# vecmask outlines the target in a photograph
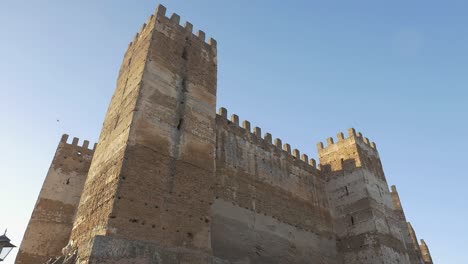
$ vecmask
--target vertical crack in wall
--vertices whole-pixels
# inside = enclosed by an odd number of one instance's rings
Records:
[[[177,161],[180,157],[181,153],[180,143],[181,145],[182,134],[184,123],[184,118],[186,114],[186,100],[188,91],[187,87],[188,69],[187,70],[189,57],[188,54],[188,49],[191,44],[188,38],[186,38],[185,46],[181,55],[182,62],[179,74],[180,74],[179,79],[176,84],[177,94],[176,101],[177,103],[175,117],[175,123],[177,123],[176,129],[173,130],[171,137],[172,143],[170,156],[172,157],[169,166],[170,177],[169,180],[168,185],[169,194],[172,194],[173,189],[177,170]]]

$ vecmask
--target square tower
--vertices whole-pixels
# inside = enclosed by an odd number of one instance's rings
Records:
[[[133,256],[125,255],[135,247],[194,250],[202,255],[211,253],[210,226],[206,220],[209,216],[209,210],[213,197],[215,141],[215,115],[217,72],[217,59],[216,42],[212,39],[205,43],[205,33],[200,31],[194,36],[190,22],[181,27],[179,15],[173,14],[170,18],[165,15],[166,8],[160,5],[129,46],[119,73],[116,89],[106,115],[99,141],[90,169],[70,239],[78,246],[80,258],[88,258],[89,263],[115,263],[116,259],[153,258],[153,254]],[[116,245],[120,245],[122,250],[115,250]]]
[[[342,263],[410,263],[408,257],[402,233],[398,224],[398,220],[393,209],[392,200],[375,143],[371,142],[353,129],[349,129],[347,139],[342,133],[338,133],[338,142],[334,142],[333,138],[327,139],[327,144],[325,148],[322,142],[318,144],[318,152],[322,171],[327,179],[327,191],[334,220],[334,226],[337,237],[337,247]]]

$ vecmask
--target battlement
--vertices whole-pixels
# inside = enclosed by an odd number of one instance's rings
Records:
[[[283,143],[281,139],[276,138],[272,141],[272,136],[269,132],[265,132],[262,138],[262,129],[259,127],[255,127],[251,131],[251,123],[245,119],[240,126],[239,120],[239,116],[235,114],[230,115],[232,116],[228,120],[228,112],[226,108],[220,107],[217,115],[223,118],[227,123],[237,125],[238,127],[253,135],[258,139],[272,146],[274,146],[279,150],[286,153],[294,159],[315,169],[320,170],[315,159],[309,159],[307,154],[302,154],[301,156],[301,151],[297,149],[292,149],[290,144],[286,143]]]
[[[83,145],[79,145],[79,138],[75,137],[72,139],[71,143],[68,143],[69,135],[67,134],[63,134],[61,138],[60,143],[77,147],[82,149],[85,150],[94,152],[97,146],[97,143],[94,144],[92,149],[90,148],[89,147],[90,142],[88,140],[84,140],[82,144]]]
[[[156,22],[160,22],[164,21],[164,22],[172,24],[184,30],[192,36],[192,39],[196,39],[215,50],[216,50],[217,46],[216,39],[210,38],[206,42],[206,36],[205,31],[199,30],[193,35],[193,24],[187,21],[182,25],[180,23],[181,18],[178,14],[174,13],[170,16],[166,16],[166,11],[167,11],[166,7],[162,5],[158,5],[155,11],[155,13],[148,18],[147,22],[142,25],[139,32],[135,36],[132,42],[129,43],[129,49],[133,45],[148,27],[148,26]]]
[[[348,131],[348,137],[345,138],[343,133],[341,132],[337,134],[337,142],[335,143],[333,138],[331,137],[327,138],[326,142],[326,146],[325,147],[322,141],[317,144],[317,148],[319,152],[346,140],[354,140],[357,142],[362,143],[377,152],[377,150],[375,142],[371,142],[367,137],[363,137],[362,133],[360,132],[355,132],[357,131],[353,128],[349,128]]]

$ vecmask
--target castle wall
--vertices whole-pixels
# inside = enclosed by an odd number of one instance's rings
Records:
[[[60,143],[35,208],[17,258],[17,263],[41,263],[53,256],[57,256],[65,245],[73,245],[81,264],[108,263],[155,263],[168,264],[181,263],[200,264],[213,263],[300,264],[313,263],[332,264],[347,263],[420,264],[424,256],[424,263],[433,264],[429,250],[423,240],[420,249],[414,231],[406,220],[396,190],[390,194],[376,146],[351,128],[347,139],[339,132],[338,143],[329,138],[326,146],[318,144],[321,166],[306,155],[266,133],[244,121],[240,127],[238,116],[234,115],[228,121],[226,109],[221,108],[217,116],[215,112],[217,85],[217,48],[214,39],[205,42],[205,32],[192,33],[193,27],[188,21],[182,27],[177,13],[167,18],[164,6],[159,6],[128,47],[120,70],[116,89],[107,112],[96,151],[87,149],[88,141],[81,147],[77,146],[78,139],[67,145],[65,136]],[[65,261],[63,256],[56,261]]]
[[[338,134],[338,142],[334,143],[332,138],[327,139],[327,145],[324,149],[322,142],[318,145],[320,161],[322,165],[322,170],[328,179],[327,184],[327,191],[335,224],[335,230],[338,237],[337,247],[342,261],[346,263],[409,263],[409,261],[404,242],[404,238],[398,223],[398,219],[393,209],[392,201],[379,157],[374,144],[351,129],[348,138],[344,138],[342,133]]]
[[[80,248],[82,255],[89,255],[88,243],[96,235],[105,235],[111,233],[108,228],[108,223],[114,204],[118,183],[123,179],[120,175],[134,114],[136,110],[137,99],[148,52],[152,31],[152,23],[147,27],[143,28],[141,32],[137,34],[127,50],[124,57],[117,81],[117,86],[107,111],[101,132],[98,145],[90,169],[83,193],[71,238]]]
[[[392,185],[391,188],[391,195],[398,226],[399,226],[402,233],[410,261],[410,263],[415,264],[424,264],[420,251],[418,249],[418,245],[413,244],[413,238],[411,237],[406,218],[400,199],[396,186]]]
[[[331,218],[325,193],[325,182],[315,167],[310,165],[306,154],[299,158],[299,151],[294,150],[292,155],[288,144],[283,151],[280,141],[276,141],[277,146],[272,143],[271,137],[268,133],[262,138],[260,128],[254,128],[254,134],[250,132],[250,124],[244,121],[244,127],[240,127],[236,116],[230,122],[226,118],[226,112],[223,108],[216,119],[217,144],[216,153],[216,199],[211,207],[212,219],[212,248],[215,256],[237,263],[310,263],[311,259],[324,263],[336,263],[336,250]]]
[[[74,138],[71,144],[67,143],[68,135],[64,135],[59,144],[38,198],[31,217],[19,250],[15,263],[20,264],[31,264],[44,263],[50,258],[54,256],[61,255],[61,251],[68,243],[72,226],[78,205],[93,154],[93,150],[88,148],[89,141],[84,141],[83,146],[78,146],[78,139]]]

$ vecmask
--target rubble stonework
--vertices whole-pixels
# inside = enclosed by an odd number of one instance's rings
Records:
[[[336,140],[329,138],[326,145],[318,143],[319,164],[288,144],[257,127],[252,128],[249,121],[240,122],[238,115],[229,115],[223,107],[216,114],[217,74],[217,45],[214,39],[205,40],[205,32],[192,33],[193,27],[188,21],[181,27],[178,14],[167,16],[165,7],[159,6],[130,44],[125,54],[117,82],[117,87],[109,105],[97,147],[90,151],[87,141],[80,147],[76,138],[69,145],[65,135],[60,143],[35,207],[16,260],[17,264],[60,263],[152,263],[157,264],[198,263],[292,263],[296,264],[315,263],[327,264],[362,263],[428,264],[433,262],[424,239],[419,246],[414,230],[407,221],[396,188],[389,189],[376,145],[351,128],[346,137],[340,132]]]

